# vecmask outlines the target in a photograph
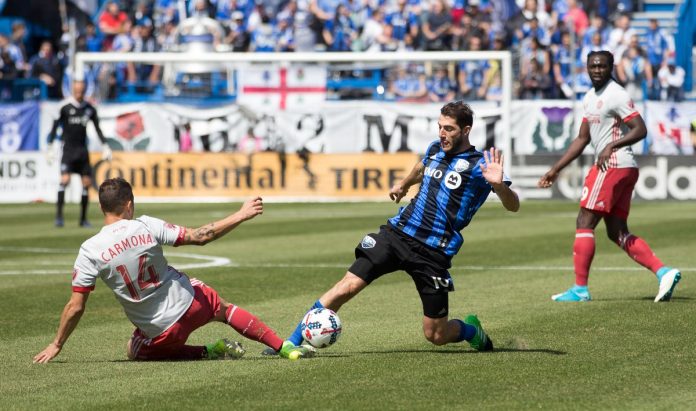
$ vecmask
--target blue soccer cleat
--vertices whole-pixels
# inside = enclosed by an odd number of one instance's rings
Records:
[[[64,226],[64,219],[61,217],[57,217],[55,220],[55,227],[59,227],[59,228]]]
[[[653,302],[670,301],[673,291],[681,278],[681,274],[678,269],[665,266],[657,271],[658,284],[659,286],[658,293]]]
[[[575,285],[566,291],[562,293],[551,296],[553,301],[562,302],[586,302],[592,300],[587,286],[579,286]]]

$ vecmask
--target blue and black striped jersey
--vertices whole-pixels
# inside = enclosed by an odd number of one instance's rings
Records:
[[[482,153],[473,148],[449,158],[441,149],[439,140],[430,144],[422,161],[425,167],[423,179],[419,191],[408,206],[401,208],[398,214],[388,220],[390,225],[430,247],[441,251],[450,256],[455,256],[464,241],[460,231],[467,226],[477,211],[486,200],[492,189],[482,174],[479,164],[485,161]],[[504,182],[510,186],[510,180],[504,175]]]

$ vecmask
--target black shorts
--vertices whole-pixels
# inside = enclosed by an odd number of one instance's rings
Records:
[[[414,282],[422,302],[424,315],[431,318],[442,318],[448,316],[448,293],[454,290],[454,284],[448,270],[451,266],[451,258],[437,250],[431,248],[387,225],[382,225],[378,234],[371,233],[365,236],[355,250],[356,259],[349,271],[369,283],[385,274],[400,270],[406,271],[411,277]]]
[[[66,173],[71,174],[79,174],[82,176],[92,176],[92,169],[90,164],[88,155],[63,155],[61,162],[61,173],[64,174]]]

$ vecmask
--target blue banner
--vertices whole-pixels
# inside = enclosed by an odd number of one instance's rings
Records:
[[[39,115],[40,111],[38,102],[26,102],[15,104],[4,104],[0,105],[0,153],[13,153],[19,151],[35,151],[39,150]]]

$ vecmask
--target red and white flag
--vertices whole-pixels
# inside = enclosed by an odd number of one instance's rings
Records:
[[[320,104],[326,100],[326,68],[321,66],[301,66],[281,67],[269,65],[244,67],[238,71],[238,103],[257,107],[262,106],[281,109],[302,107],[311,104]]]

